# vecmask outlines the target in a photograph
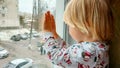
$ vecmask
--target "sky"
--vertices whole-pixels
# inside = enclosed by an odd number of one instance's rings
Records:
[[[32,10],[33,6],[32,8],[33,4],[33,0],[19,0],[19,11],[23,12],[32,13]]]
[[[33,0],[19,0],[19,11],[22,12],[32,13],[33,5]],[[46,1],[49,6],[49,8],[52,8],[56,6],[56,5],[55,1],[57,0],[43,0]]]

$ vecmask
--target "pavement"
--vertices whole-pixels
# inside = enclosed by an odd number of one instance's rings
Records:
[[[35,38],[31,40],[31,47],[33,48],[29,48],[30,43],[29,45],[30,40],[28,38],[27,40],[15,41],[10,40],[10,37],[13,35],[18,34],[22,34],[26,32],[30,32],[26,29],[19,29],[15,30],[10,30],[0,31],[0,46],[8,50],[10,54],[9,55],[7,58],[1,59],[0,60],[0,68],[1,68],[9,62],[9,61],[20,58],[29,58],[33,59],[34,63],[33,64],[33,68],[62,68],[52,64],[48,58],[47,55],[41,55],[41,54],[37,46],[39,41],[40,41],[40,38]]]
[[[0,31],[0,40],[3,41],[10,41],[11,36],[19,34],[24,34],[26,31],[26,33],[30,33],[31,32],[27,29],[15,29],[11,30],[4,30]]]
[[[33,68],[53,68],[53,66],[47,57],[47,55],[41,55],[39,51],[35,48],[31,50],[29,50],[29,49],[26,44],[26,47],[25,45],[21,45],[20,42],[23,42],[21,41],[19,42],[4,42],[0,43],[0,47],[1,46],[8,50],[10,54],[9,55],[7,58],[1,59],[0,60],[0,68],[1,68],[5,65],[10,61],[14,59],[23,58],[29,58],[33,59],[34,63]]]

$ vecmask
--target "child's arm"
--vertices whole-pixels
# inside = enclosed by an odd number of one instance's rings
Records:
[[[93,45],[90,45],[86,47],[86,44],[84,48],[84,46],[82,46],[82,44],[77,45],[73,45],[69,47],[67,47],[66,43],[61,39],[60,38],[56,39],[54,38],[51,32],[48,32],[43,34],[43,38],[45,42],[44,47],[47,52],[48,55],[50,60],[53,61],[51,62],[57,65],[64,66],[65,66],[75,63],[85,64],[87,63],[91,64],[89,63],[93,64],[92,63],[94,64],[97,60],[97,57],[95,56],[97,56],[95,52],[96,52],[95,47],[94,49]]]
[[[45,32],[44,34],[43,32],[42,38],[45,43],[44,46],[43,46],[46,51],[49,58],[52,62],[54,64],[62,66],[64,65],[61,65],[65,63],[65,61],[63,62],[64,53],[68,53],[64,51],[66,51],[66,45],[67,47],[66,42],[64,42],[59,36],[56,40],[54,37],[52,33],[50,32]]]

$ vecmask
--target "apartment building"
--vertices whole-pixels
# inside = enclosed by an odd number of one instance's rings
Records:
[[[20,26],[18,12],[18,0],[0,0],[0,29],[10,29],[19,28]]]

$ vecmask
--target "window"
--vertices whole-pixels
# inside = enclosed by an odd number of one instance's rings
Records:
[[[64,33],[64,39],[68,44],[72,44],[76,42],[71,38],[71,36],[69,34],[68,27],[65,23],[64,26],[64,30],[65,28]],[[64,2],[65,6],[64,5],[65,9],[67,4],[70,0],[65,0],[65,4]]]
[[[0,27],[2,30],[0,32],[0,38],[1,42],[0,46],[1,46],[6,49],[9,53],[9,55],[8,57],[3,59],[3,61],[0,61],[0,68],[6,64],[6,62],[9,62],[13,60],[11,59],[18,59],[26,57],[26,58],[30,58],[32,59],[34,63],[33,62],[33,67],[50,68],[58,68],[58,67],[52,64],[47,57],[46,53],[45,55],[45,51],[42,47],[43,45],[44,44],[40,43],[40,36],[39,36],[41,29],[41,22],[43,14],[48,10],[50,10],[53,15],[54,15],[56,22],[57,31],[61,38],[64,38],[67,42],[68,38],[68,32],[64,29],[67,29],[67,26],[64,24],[63,19],[63,15],[65,7],[65,6],[67,2],[66,0],[13,0],[11,1],[7,0],[3,2],[5,3],[8,10],[7,11],[7,16],[5,12],[5,15],[2,15],[6,17],[1,17],[0,15],[0,20],[3,20],[5,20],[5,24],[0,25]],[[18,68],[24,65],[23,63],[18,66]],[[5,62],[4,60],[10,60]],[[0,21],[0,22],[0,24],[3,23]],[[16,2],[17,1],[19,2]],[[17,6],[19,7],[16,7]],[[60,28],[62,29],[59,29]]]
[[[19,64],[16,68],[20,68],[28,63],[27,61],[25,62],[23,62]]]

